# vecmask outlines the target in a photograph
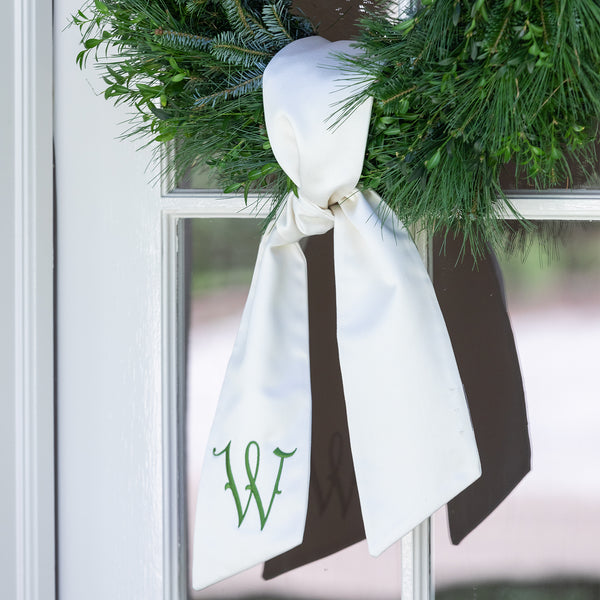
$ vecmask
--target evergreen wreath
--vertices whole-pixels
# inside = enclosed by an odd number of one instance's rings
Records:
[[[368,95],[374,98],[370,134],[360,186],[376,190],[406,226],[417,225],[431,232],[454,230],[478,253],[487,242],[498,244],[502,228],[496,216],[500,207],[519,218],[500,187],[500,175],[509,165],[516,178],[542,190],[573,179],[572,166],[586,174],[595,159],[595,141],[600,120],[600,5],[597,0],[423,0],[421,8],[409,19],[392,19],[367,11],[356,43],[364,52],[357,58],[343,57],[348,85],[365,80],[369,86],[332,116],[332,127]],[[81,67],[92,51],[104,75],[106,97],[137,109],[124,135],[176,144],[165,167],[177,179],[192,165],[209,165],[226,193],[243,191],[247,202],[250,193],[267,190],[273,218],[287,193],[295,188],[274,159],[264,125],[261,91],[262,74],[271,57],[291,41],[316,34],[316,28],[286,0],[93,0],[71,19],[80,29],[84,48],[76,58]]]

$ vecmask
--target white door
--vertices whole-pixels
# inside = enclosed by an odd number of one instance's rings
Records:
[[[64,29],[69,17],[80,7],[80,0],[55,0],[55,133],[57,213],[57,486],[58,592],[59,600],[172,600],[182,598],[178,540],[177,463],[174,449],[175,407],[173,291],[175,224],[179,217],[195,215],[232,216],[243,204],[241,200],[163,193],[159,184],[150,184],[156,174],[147,169],[152,157],[148,150],[137,151],[134,142],[118,140],[128,109],[114,107],[98,93],[102,88],[91,68],[82,73],[75,64],[79,39],[77,29]],[[404,598],[428,598],[429,569],[428,534],[426,525],[405,541],[403,554],[404,570]],[[547,209],[525,199],[521,205],[525,212]],[[589,205],[580,204],[582,217],[591,216]]]
[[[76,28],[65,29],[69,16],[81,8],[79,0],[55,1],[55,128],[57,215],[57,492],[58,587],[60,600],[141,599],[156,600],[165,598],[163,500],[161,332],[161,189],[148,184],[153,174],[145,170],[151,158],[147,152],[137,152],[133,143],[117,141],[126,111],[118,110],[96,93],[102,88],[91,68],[82,73],[75,63],[79,37]]]

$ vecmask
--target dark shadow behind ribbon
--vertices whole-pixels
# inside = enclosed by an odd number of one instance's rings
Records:
[[[479,260],[476,268],[470,252],[459,262],[461,241],[448,234],[444,249],[441,253],[443,238],[438,236],[434,239],[433,258],[433,281],[438,300],[444,316],[465,390],[482,465],[482,476],[447,504],[451,540],[456,545],[483,521],[506,497],[529,471],[531,454],[523,386],[516,348],[506,306],[501,271],[493,253],[488,252]]]
[[[266,562],[263,573],[264,579],[270,579],[293,569],[341,550],[365,538],[351,451],[336,334],[336,309],[333,252],[333,230],[323,235],[312,236],[303,240],[303,249],[307,260],[308,282],[310,364],[312,401],[311,464],[308,507],[303,541],[301,545]]]
[[[461,242],[449,235],[446,239],[444,252],[440,252],[444,238],[436,237],[434,241],[434,286],[449,332],[468,402],[482,465],[482,477],[448,503],[448,517],[452,543],[457,544],[483,521],[506,497],[530,470],[530,444],[522,379],[512,331],[506,308],[501,272],[495,256],[489,251],[479,260],[476,268],[469,252],[460,260]],[[304,250],[307,260],[312,400],[312,440],[309,500],[304,537],[301,545],[265,563],[263,578],[269,579],[348,547],[365,538],[350,447],[336,336],[336,314],[332,232],[305,239]]]

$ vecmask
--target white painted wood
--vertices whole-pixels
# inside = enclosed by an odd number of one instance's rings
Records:
[[[8,25],[0,39],[0,60],[4,81],[0,94],[0,113],[2,121],[0,140],[0,185],[3,213],[0,223],[0,273],[3,284],[0,288],[0,472],[2,491],[0,495],[0,577],[3,597],[19,600],[53,600],[55,596],[54,573],[54,478],[53,355],[52,100],[52,0],[10,0],[3,7]]]
[[[93,71],[80,72],[75,63],[79,37],[75,28],[64,30],[68,17],[80,7],[80,0],[55,0],[57,233],[58,271],[58,404],[58,575],[60,600],[156,600],[168,597],[164,591],[161,342],[161,201],[159,188],[148,185],[154,174],[146,170],[151,155],[136,151],[134,143],[117,141],[127,109],[116,109],[93,91],[101,88]]]
[[[165,598],[185,598],[187,587],[185,573],[187,558],[186,528],[184,523],[185,505],[181,474],[184,470],[185,424],[181,416],[185,414],[183,404],[185,385],[185,367],[179,358],[184,356],[185,324],[181,309],[179,283],[184,261],[180,260],[180,220],[178,215],[163,212],[162,225],[162,243],[163,249],[162,272],[162,338],[162,359],[163,387],[162,398],[163,476],[163,558]]]
[[[433,579],[432,574],[433,570],[431,546],[431,519],[427,519],[408,534],[401,540],[402,550],[402,559],[401,600],[433,600],[434,596]]]
[[[165,218],[171,216],[181,218],[189,218],[193,217],[204,218],[230,218],[234,217],[245,218],[265,217],[268,213],[268,207],[263,201],[258,206],[256,197],[250,197],[247,207],[244,202],[243,197],[215,192],[209,192],[198,190],[178,190],[165,193],[162,200],[162,210]]]
[[[600,190],[591,191],[574,190],[569,192],[562,191],[548,192],[511,193],[507,195],[518,212],[525,218],[533,220],[600,220]],[[509,218],[511,216],[500,214]]]
[[[9,598],[16,597],[17,589],[16,506],[16,430],[15,423],[16,393],[16,357],[17,341],[15,327],[16,308],[14,291],[16,283],[16,242],[17,236],[15,216],[15,159],[16,127],[12,130],[12,122],[15,112],[14,82],[15,64],[15,30],[8,27],[4,35],[0,37],[0,64],[8,85],[0,86],[0,108],[1,130],[8,134],[0,136],[0,194],[3,216],[0,220],[0,275],[4,283],[0,288],[0,374],[0,390],[2,397],[8,399],[0,404],[0,479],[3,483],[3,491],[0,495],[0,576],[3,582],[3,589]],[[9,1],[5,14],[9,23],[14,20],[15,5]]]
[[[402,600],[433,600],[434,594],[432,575],[433,568],[431,546],[431,518],[428,518],[406,535],[401,541],[401,591],[400,596]],[[415,227],[412,233],[415,243],[431,278],[433,278],[433,246],[429,236],[426,232]],[[410,456],[405,458],[410,461]]]

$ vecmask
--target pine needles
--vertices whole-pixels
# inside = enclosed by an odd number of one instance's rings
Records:
[[[503,235],[496,216],[499,201],[509,213],[515,213],[499,185],[500,171],[509,163],[514,164],[515,178],[542,189],[573,180],[569,159],[574,159],[578,168],[585,170],[592,160],[600,110],[600,6],[596,0],[435,0],[426,4],[412,19],[394,22],[371,17],[364,20],[359,43],[365,54],[348,62],[349,78],[355,79],[357,70],[371,84],[365,93],[375,97],[371,132],[362,183],[377,190],[405,224],[419,224],[429,231],[459,230],[478,252],[487,241],[500,246]]]
[[[361,185],[376,190],[406,226],[417,225],[431,232],[453,230],[463,234],[466,243],[477,252],[488,242],[500,247],[504,236],[497,217],[499,206],[518,217],[500,188],[500,172],[513,164],[515,178],[542,189],[573,180],[572,165],[583,171],[594,157],[594,144],[600,120],[600,6],[597,0],[423,0],[423,6],[411,19],[389,20],[367,3],[363,5],[362,33],[357,42],[364,54],[346,61],[349,86],[366,80],[369,86],[333,117],[341,119],[369,94],[375,101]],[[309,20],[291,11],[291,0],[94,0],[72,18],[80,29],[84,48],[76,58],[81,66],[92,52],[104,73],[105,97],[131,105],[136,112],[125,135],[161,142],[175,141],[177,149],[167,167],[177,179],[195,163],[211,165],[226,192],[243,190],[244,194],[267,187],[276,204],[293,186],[273,158],[265,129],[261,96],[262,74],[271,57],[291,41],[315,34]]]

